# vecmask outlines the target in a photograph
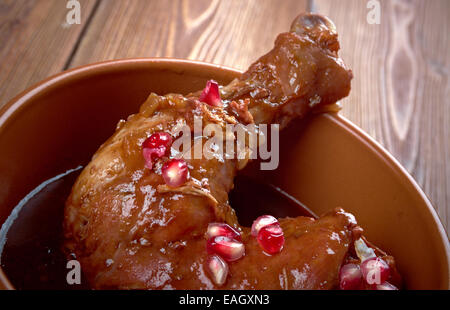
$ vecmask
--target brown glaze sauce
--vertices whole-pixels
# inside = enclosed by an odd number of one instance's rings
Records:
[[[5,241],[3,249],[0,249],[1,266],[16,289],[89,289],[84,278],[81,285],[69,285],[66,281],[66,274],[70,270],[66,268],[67,259],[61,251],[62,237],[62,225],[65,202],[70,193],[72,187],[81,170],[77,169],[52,181],[33,194],[28,196],[22,205],[17,217],[8,229],[2,229],[0,236],[0,242]],[[309,209],[300,202],[277,188],[269,184],[261,183],[249,176],[237,176],[235,180],[235,188],[230,192],[229,199],[238,216],[241,225],[251,226],[253,220],[262,214],[271,214],[277,217],[298,216],[315,216]]]

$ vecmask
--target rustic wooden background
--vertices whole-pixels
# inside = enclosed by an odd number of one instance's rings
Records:
[[[368,0],[188,0],[81,0],[81,24],[69,26],[65,22],[68,11],[65,0],[0,0],[0,106],[26,88],[47,77],[67,69],[89,63],[118,58],[167,56],[200,60],[244,69],[257,57],[270,49],[277,34],[287,30],[292,20],[300,11],[311,10],[328,15],[337,25],[342,47],[341,55],[354,72],[353,89],[349,98],[345,99],[343,114],[366,131],[392,153],[416,179],[433,203],[447,230],[450,226],[450,38],[450,0],[381,0],[381,23],[373,26],[366,21]]]

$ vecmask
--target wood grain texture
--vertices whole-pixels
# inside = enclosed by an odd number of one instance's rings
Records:
[[[19,1],[15,0],[0,0],[0,107],[16,95],[30,86],[52,75],[64,70],[65,64],[74,47],[84,25],[66,25],[66,16],[69,11],[66,7],[67,2],[59,0],[46,0],[42,1],[34,0]],[[81,0],[81,13],[82,23],[89,14],[94,6],[95,0]]]
[[[450,27],[450,2],[446,0],[423,1],[419,0],[401,0],[381,1],[381,21],[379,25],[368,23],[366,17],[369,11],[366,0],[344,0],[338,1],[314,0],[314,10],[329,16],[335,23],[339,32],[342,49],[341,55],[354,71],[354,78],[351,95],[343,101],[344,108],[342,113],[377,140],[400,161],[418,182],[432,202],[446,228],[450,227],[450,125],[450,38],[448,34]]]
[[[288,30],[292,21],[298,13],[306,10],[306,0],[253,0],[249,1],[235,0],[182,0],[160,1],[134,0],[125,1],[119,0],[103,0],[71,64],[72,67],[97,61],[119,58],[142,57],[175,57],[206,61],[241,69],[245,68],[258,57],[270,49],[277,34]]]

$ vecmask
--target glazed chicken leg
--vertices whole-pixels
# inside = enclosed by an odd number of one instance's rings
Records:
[[[337,56],[339,45],[333,23],[320,15],[302,14],[294,22],[290,32],[280,34],[272,51],[258,60],[239,78],[221,88],[222,106],[216,107],[200,102],[198,92],[187,96],[172,94],[161,96],[151,94],[138,113],[121,122],[113,136],[101,146],[78,179],[66,204],[64,228],[65,234],[65,248],[81,262],[82,269],[92,288],[149,289],[337,289],[339,268],[349,256],[353,243],[361,233],[353,217],[342,210],[335,210],[317,220],[305,217],[279,219],[286,240],[283,251],[273,256],[265,255],[248,229],[239,225],[237,217],[228,202],[228,193],[233,187],[233,179],[242,164],[239,160],[220,158],[187,160],[190,176],[188,183],[175,188],[166,186],[158,163],[153,170],[146,168],[142,152],[142,142],[155,132],[173,133],[181,123],[194,130],[194,117],[201,117],[204,125],[214,123],[222,126],[239,123],[246,124],[278,123],[282,129],[292,120],[303,117],[314,108],[329,105],[348,95],[352,74]],[[246,256],[229,264],[229,276],[222,286],[216,285],[208,275],[204,265],[207,258],[205,232],[211,222],[224,222],[241,231]]]

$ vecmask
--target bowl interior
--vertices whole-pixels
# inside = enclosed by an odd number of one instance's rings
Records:
[[[448,239],[434,211],[422,192],[402,168],[374,142],[349,122],[335,114],[319,114],[290,127],[281,134],[280,168],[274,171],[259,171],[254,163],[245,172],[266,178],[302,202],[318,215],[336,207],[341,207],[355,215],[358,221],[364,228],[369,239],[395,257],[407,287],[411,289],[449,289],[449,276]],[[213,78],[223,85],[239,75],[238,71],[217,66],[186,61],[155,59],[141,59],[110,62],[89,66],[64,73],[48,80],[19,96],[0,112],[0,225],[4,222],[12,210],[23,197],[41,183],[67,170],[87,163],[94,152],[113,132],[118,121],[137,111],[151,91],[160,94],[172,92],[185,94],[202,88],[206,80]],[[0,269],[0,286],[7,287],[7,280]]]

